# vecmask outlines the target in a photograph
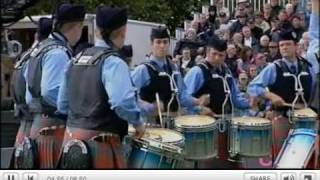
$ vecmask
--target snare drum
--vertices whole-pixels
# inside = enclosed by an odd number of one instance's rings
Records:
[[[287,139],[282,147],[280,152],[274,164],[275,169],[276,168],[306,168],[307,165],[314,151],[314,147],[316,142],[316,137],[317,135],[315,131],[310,129],[296,129],[292,131],[290,131],[290,132]]]
[[[231,122],[229,134],[229,152],[231,156],[237,155],[238,154],[242,156],[255,157],[267,156],[271,154],[271,140],[272,134],[271,121],[263,118],[253,117],[240,117],[238,118],[233,118]]]
[[[185,140],[185,159],[198,160],[211,158],[217,156],[218,134],[216,120],[213,118],[208,116],[189,115],[185,116],[181,116],[176,119],[175,123],[176,129],[180,132],[184,134]]]
[[[293,113],[293,120],[295,129],[301,128],[312,129],[317,129],[317,115],[312,109],[308,108],[303,108],[305,109],[295,110]]]
[[[180,167],[183,159],[183,150],[184,140],[183,136],[179,133],[175,131],[167,129],[159,128],[151,128],[146,130],[145,135],[140,139],[132,139],[132,149],[128,159],[128,168],[149,168],[153,169],[158,168],[171,169]]]

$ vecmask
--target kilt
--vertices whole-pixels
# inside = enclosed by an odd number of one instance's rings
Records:
[[[122,169],[127,168],[125,157],[125,153],[120,136],[115,134],[93,130],[90,130],[78,128],[67,127],[64,138],[63,143],[63,147],[71,140],[75,139],[84,141],[87,145],[91,156],[92,163],[91,167],[94,169]],[[111,135],[106,137],[101,141],[97,141],[92,138],[105,133]],[[61,151],[60,158],[62,155],[63,151]]]
[[[34,140],[37,145],[39,164],[39,169],[49,169],[56,168],[58,163],[61,146],[62,145],[65,128],[65,121],[60,119],[54,118],[39,114],[34,114],[34,121],[31,128],[30,134],[30,138]]]
[[[29,137],[30,133],[30,130],[32,125],[32,121],[30,120],[24,120],[24,119],[20,121],[20,126],[17,133],[16,137],[15,144],[14,146],[16,147],[21,144],[22,144],[25,137]]]

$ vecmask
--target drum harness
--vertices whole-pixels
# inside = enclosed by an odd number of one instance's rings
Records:
[[[179,92],[177,84],[175,80],[175,76],[181,75],[180,74],[180,72],[176,71],[175,71],[171,74],[173,75],[170,75],[166,72],[161,72],[160,71],[159,76],[165,76],[169,78],[170,82],[171,94],[171,98],[167,106],[167,110],[166,115],[167,118],[170,118],[170,109],[173,101],[176,96],[176,98],[178,106],[178,116],[180,116],[180,112],[181,108],[179,98]],[[161,127],[163,127],[162,120],[162,115],[160,111],[158,113],[160,119]],[[157,97],[155,98],[158,99]],[[155,95],[157,96],[157,94]]]
[[[303,102],[304,108],[307,108],[307,103],[304,97],[304,90],[301,81],[301,76],[305,76],[310,75],[306,72],[302,72],[297,76],[288,72],[285,72],[283,75],[286,77],[292,77],[294,79],[295,85],[295,89],[296,93],[295,94],[295,98],[291,104],[287,104],[291,107],[291,113],[288,113],[288,119],[290,124],[292,124],[293,123],[292,118],[292,112],[294,112],[297,102],[300,96]]]
[[[226,128],[227,124],[224,121],[226,120],[225,113],[225,108],[227,104],[228,100],[230,100],[231,108],[231,117],[233,117],[234,112],[234,108],[231,96],[231,90],[227,80],[228,78],[232,78],[232,76],[228,74],[227,74],[223,77],[217,74],[212,74],[212,78],[218,78],[222,80],[224,88],[224,92],[226,93],[226,96],[224,101],[222,105],[222,113],[221,118],[218,122],[218,129],[220,133],[224,133],[226,131],[227,127]]]

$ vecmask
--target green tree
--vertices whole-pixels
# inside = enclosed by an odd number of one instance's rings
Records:
[[[201,5],[203,0],[140,0],[102,0],[72,0],[68,1],[62,0],[48,0],[44,1],[41,1],[33,7],[28,10],[28,14],[32,15],[47,14],[51,14],[54,10],[57,5],[62,2],[69,2],[83,4],[86,8],[88,13],[94,13],[97,6],[104,4],[108,5],[113,4],[117,6],[126,7],[129,9],[129,18],[131,19],[144,21],[161,23],[166,24],[172,33],[174,33],[175,28],[183,25],[183,22],[186,16],[190,15],[194,11],[201,10]]]

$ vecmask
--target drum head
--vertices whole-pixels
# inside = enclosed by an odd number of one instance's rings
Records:
[[[188,116],[183,116],[177,117],[175,122],[177,127],[184,128],[190,128],[205,127],[212,126],[214,125],[216,121],[215,118],[209,116],[197,115],[186,115]]]
[[[169,129],[159,128],[149,128],[151,129],[147,129],[143,138],[141,138],[145,140],[149,139],[156,140],[166,143],[175,144],[175,143],[183,141],[183,137],[180,133]]]
[[[271,125],[271,121],[267,119],[263,118],[255,117],[237,117],[232,119],[232,124],[241,125],[254,126],[258,126]]]
[[[295,118],[296,117],[310,117],[314,118],[312,117],[317,117],[317,115],[312,109],[308,108],[303,108],[305,109],[295,110],[293,113]]]

